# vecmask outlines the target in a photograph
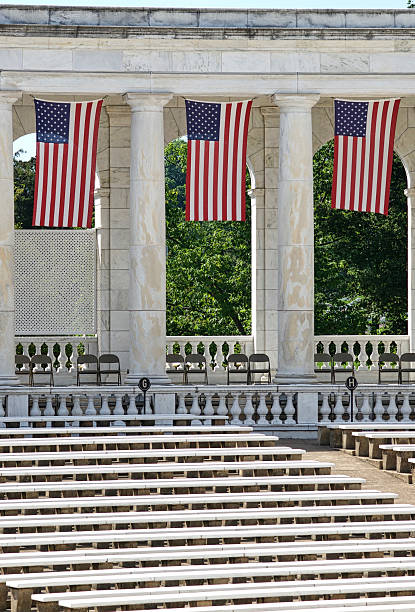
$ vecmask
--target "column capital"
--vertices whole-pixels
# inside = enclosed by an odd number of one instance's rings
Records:
[[[269,117],[267,116],[275,117],[277,114],[278,116],[278,109],[275,107],[277,106],[264,106],[259,108],[261,113],[264,117]]]
[[[320,99],[320,94],[274,94],[272,97],[273,102],[280,107],[280,110],[286,112],[303,112],[312,108]]]
[[[124,101],[131,107],[132,112],[143,112],[141,111],[157,112],[162,111],[164,106],[170,101],[173,96],[173,93],[148,93],[128,92],[123,95]]]
[[[408,188],[404,190],[404,193],[407,198],[411,198],[415,197],[415,187],[411,187],[413,188]]]
[[[20,91],[15,91],[11,90],[13,91],[0,91],[0,107],[6,107],[11,106],[22,97],[22,92]]]

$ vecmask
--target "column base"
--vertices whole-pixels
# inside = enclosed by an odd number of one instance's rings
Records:
[[[8,387],[13,386],[11,387],[18,386],[22,386],[22,384],[20,380],[17,376],[13,375],[7,376],[9,375],[0,375],[0,388],[3,387]]]
[[[317,378],[315,374],[299,374],[279,373],[277,372],[273,379],[273,383],[281,385],[285,384],[289,385],[300,384],[312,384],[317,383]]]
[[[149,379],[152,385],[168,385],[173,383],[166,374],[162,374],[140,373],[137,374],[133,373],[128,373],[124,380],[124,384],[129,385],[137,386],[140,379],[145,377]]]

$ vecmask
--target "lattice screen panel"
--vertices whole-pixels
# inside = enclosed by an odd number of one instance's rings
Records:
[[[16,289],[16,335],[51,335],[94,334],[96,330],[96,299],[95,230],[16,230],[15,235]]]

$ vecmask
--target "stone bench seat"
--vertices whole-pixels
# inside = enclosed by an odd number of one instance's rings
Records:
[[[359,539],[331,541],[329,548],[325,542],[314,541],[281,543],[266,542],[219,545],[157,547],[87,548],[49,552],[31,551],[21,551],[17,554],[11,553],[0,554],[0,572],[4,573],[6,578],[10,577],[10,570],[17,568],[23,571],[31,571],[35,568],[45,571],[54,567],[62,568],[67,567],[75,569],[98,567],[102,564],[106,568],[109,564],[122,566],[122,563],[133,563],[138,567],[161,567],[181,564],[185,561],[199,562],[204,565],[212,560],[231,560],[236,563],[257,559],[258,561],[265,560],[281,561],[329,559],[336,561],[343,559],[365,559],[369,558],[384,559],[394,558],[395,552],[400,559],[415,557],[415,538],[395,538],[393,539]]]
[[[361,423],[354,422],[353,424],[349,423],[341,424],[327,424],[318,426],[319,443],[323,445],[327,444],[335,448],[354,449],[354,443],[353,432],[376,431],[399,431],[403,429],[408,430],[415,430],[415,423],[397,423],[381,422]]]
[[[17,552],[22,547],[52,550],[56,547],[89,545],[102,543],[141,542],[151,547],[155,542],[165,545],[171,545],[175,542],[180,545],[193,542],[198,544],[239,543],[246,539],[261,542],[273,541],[277,542],[301,540],[325,540],[329,541],[354,537],[358,534],[370,538],[384,534],[391,538],[395,534],[402,538],[415,534],[415,522],[409,520],[393,521],[387,521],[332,523],[317,524],[271,525],[265,524],[258,526],[239,525],[224,527],[195,527],[138,529],[110,529],[95,531],[81,530],[74,532],[0,534],[0,547],[2,552]]]
[[[37,438],[0,438],[0,453],[11,452],[16,448],[32,452],[36,452],[43,447],[54,448],[78,446],[87,449],[89,445],[94,449],[98,446],[105,448],[117,448],[128,447],[133,450],[150,450],[158,452],[162,450],[172,450],[184,447],[179,445],[185,444],[184,448],[194,448],[194,450],[203,450],[210,447],[191,446],[189,444],[206,442],[206,444],[219,443],[212,448],[219,448],[222,441],[225,448],[249,448],[253,446],[267,449],[276,447],[273,445],[264,445],[260,443],[278,441],[275,437],[249,434],[243,436],[237,433],[232,435],[222,434],[205,434],[201,431],[198,436],[188,435],[154,434],[150,435],[114,435],[79,437],[74,436]],[[233,443],[238,440],[238,447]],[[261,444],[252,444],[257,441]]]
[[[305,602],[265,603],[252,603],[227,606],[203,606],[203,612],[303,612],[315,612],[321,610],[333,610],[333,612],[412,612],[415,608],[415,597],[411,596],[401,596],[391,597],[388,596],[384,597],[372,597],[364,603],[361,598],[356,599],[354,598],[338,600],[333,599],[316,601],[308,600]],[[169,608],[169,612],[184,612],[187,608],[180,607],[180,608]],[[161,608],[150,608],[146,607],[146,612],[155,612]],[[136,610],[130,610],[130,612],[143,612]]]
[[[71,586],[93,586],[113,584],[119,588],[124,584],[134,584],[142,588],[168,585],[170,583],[179,581],[184,585],[198,583],[202,586],[207,585],[216,580],[246,583],[254,577],[260,577],[263,582],[267,579],[272,583],[276,577],[295,576],[297,580],[305,580],[304,576],[321,579],[343,575],[354,574],[354,578],[374,573],[386,576],[396,572],[404,575],[415,570],[415,560],[392,558],[390,559],[376,559],[332,561],[319,561],[289,562],[252,562],[232,564],[217,564],[209,566],[194,565],[171,566],[160,568],[153,567],[139,568],[114,568],[97,570],[42,572],[37,573],[0,575],[0,583],[6,584],[7,589],[11,591],[12,603],[12,612],[23,612],[30,607],[31,597],[34,591],[53,589],[54,594],[59,591],[64,592]]]
[[[179,602],[183,605],[188,602],[204,604],[204,602],[225,600],[230,603],[242,600],[260,601],[288,599],[295,600],[301,598],[314,597],[340,596],[374,593],[407,592],[410,596],[415,590],[415,576],[401,576],[397,577],[353,578],[327,580],[281,581],[277,583],[264,582],[231,584],[194,585],[190,586],[111,590],[88,591],[68,593],[40,594],[33,595],[32,599],[38,606],[39,612],[56,609],[43,604],[58,602],[60,610],[70,609],[87,610],[94,608],[99,612],[111,607],[154,604]],[[362,606],[366,603],[362,598]]]
[[[61,461],[83,458],[101,459],[105,460],[111,458],[130,458],[137,462],[147,459],[152,463],[172,458],[176,460],[201,459],[215,457],[224,461],[238,458],[242,461],[247,458],[260,460],[264,457],[269,457],[273,460],[300,460],[305,451],[301,449],[293,449],[289,447],[266,447],[256,446],[232,448],[223,448],[189,449],[181,448],[177,449],[145,450],[123,449],[122,446],[128,446],[128,442],[115,445],[111,442],[108,446],[120,446],[118,450],[113,448],[109,449],[81,450],[77,447],[106,446],[106,444],[89,444],[73,443],[69,446],[76,446],[76,450],[49,450],[41,452],[37,452],[29,448],[24,451],[18,450],[7,452],[3,448],[0,454],[0,463],[4,464],[10,461],[26,461],[32,463],[36,462],[47,461],[56,457]]]
[[[75,491],[82,489],[86,492],[95,490],[106,491],[112,489],[133,489],[136,495],[143,493],[170,494],[175,491],[183,494],[198,489],[197,493],[211,492],[220,493],[232,490],[238,492],[254,490],[254,492],[266,491],[295,492],[343,490],[359,490],[366,479],[341,474],[329,475],[297,476],[278,476],[256,477],[252,476],[225,478],[227,477],[206,478],[142,479],[138,480],[108,479],[96,480],[97,471],[92,465],[95,478],[90,480],[88,471],[79,475],[86,476],[84,480],[79,479],[66,481],[52,481],[35,483],[21,482],[9,482],[5,484],[0,484],[0,492],[9,491],[17,493],[25,491],[39,494],[40,492]],[[106,472],[101,474],[105,476]]]
[[[254,525],[264,524],[273,525],[316,523],[347,522],[367,520],[407,520],[415,518],[415,505],[407,504],[379,504],[371,506],[364,505],[350,506],[315,506],[304,508],[289,508],[281,509],[257,508],[249,509],[243,508],[231,509],[137,512],[116,512],[72,513],[56,515],[48,515],[3,517],[0,523],[0,533],[24,533],[42,531],[66,531],[71,527],[75,530],[85,526],[93,526],[112,525],[114,529],[121,525],[132,524],[137,528],[174,528],[196,524],[200,526]]]
[[[394,444],[405,443],[406,441],[415,440],[415,432],[407,431],[398,431],[394,432],[390,431],[380,432],[369,432],[353,432],[352,435],[355,440],[355,451],[358,456],[367,456],[373,459],[382,459],[382,453],[379,446],[383,444]]]
[[[415,456],[415,444],[380,444],[379,448],[382,454],[382,466],[384,470],[395,470],[400,473],[410,473],[410,467],[408,459]]]
[[[117,508],[122,507],[136,509],[144,507],[156,510],[201,509],[213,506],[217,508],[236,507],[305,507],[329,504],[333,507],[339,504],[359,505],[389,503],[399,496],[393,493],[385,493],[375,490],[361,490],[357,492],[352,491],[338,492],[334,491],[327,493],[322,492],[302,493],[249,493],[237,494],[233,493],[217,494],[161,496],[152,495],[134,496],[127,495],[57,498],[53,497],[47,498],[4,500],[0,501],[0,515],[10,515],[21,514],[30,515],[47,512],[58,513],[72,509],[80,512],[84,508]]]
[[[227,424],[223,425],[160,425],[148,426],[144,425],[140,426],[130,425],[119,426],[113,425],[88,427],[90,426],[78,427],[71,426],[63,427],[28,427],[10,428],[0,427],[0,443],[5,438],[20,438],[24,436],[29,436],[26,440],[32,438],[52,436],[50,437],[60,436],[64,437],[77,436],[86,437],[125,435],[125,436],[136,435],[148,435],[153,434],[160,435],[167,434],[172,435],[195,434],[198,432],[201,434],[218,434],[249,433],[253,431],[253,428],[248,426],[238,426]]]
[[[397,596],[395,597],[372,597],[366,602],[362,603],[362,599],[349,598],[346,600],[336,600],[335,599],[314,601],[308,600],[305,605],[304,602],[264,603],[243,604],[227,606],[203,606],[203,612],[292,612],[296,611],[307,612],[316,612],[316,610],[333,610],[333,612],[412,612],[415,608],[415,601],[413,596]],[[174,607],[175,608],[169,608],[169,612],[182,612],[187,609]],[[146,608],[146,612],[155,612],[161,608]],[[130,610],[130,612],[142,612],[137,610]]]
[[[186,474],[193,479],[199,476],[206,478],[215,478],[227,473],[229,479],[235,476],[263,476],[267,474],[271,476],[289,475],[329,475],[334,464],[326,462],[308,461],[228,461],[224,462],[204,461],[193,463],[181,462],[167,463],[122,463],[96,464],[86,463],[89,457],[83,457],[80,452],[79,464],[70,464],[60,465],[58,460],[37,459],[49,465],[29,467],[0,467],[0,482],[14,480],[30,479],[34,481],[49,480],[58,480],[79,475],[94,475],[125,474],[133,478],[144,479],[151,475],[164,479],[170,474]],[[11,459],[5,463],[18,463]],[[71,460],[69,453],[66,461]],[[115,453],[114,460],[118,458]],[[28,461],[27,456],[24,461]]]

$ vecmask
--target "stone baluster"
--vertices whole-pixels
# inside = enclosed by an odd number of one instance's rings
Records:
[[[214,414],[214,410],[212,402],[212,393],[208,392],[205,392],[206,401],[204,409],[204,415],[207,416],[213,416]],[[212,425],[212,420],[210,419],[205,419],[203,423],[208,426]]]
[[[127,415],[136,415],[138,414],[138,410],[136,404],[136,392],[132,392],[128,394],[129,399],[129,403],[127,411]]]
[[[331,411],[328,399],[329,393],[323,391],[322,396],[322,405],[320,411],[321,418],[320,423],[321,424],[328,424],[331,422],[329,416],[330,418]]]
[[[163,107],[171,99],[171,94],[127,93],[124,98],[131,108],[130,183],[130,217],[129,262],[130,279],[129,283],[130,339],[130,357],[129,372],[125,383],[135,385],[142,376],[149,377],[153,384],[165,384],[170,382],[165,372],[165,342],[166,308],[165,272],[166,262],[164,180],[164,146]]]
[[[248,426],[252,426],[255,425],[255,420],[253,419],[254,411],[254,407],[252,401],[252,393],[248,392],[245,392],[246,398],[246,402],[244,410],[245,418],[244,425]]]
[[[123,395],[122,393],[114,393],[115,397],[115,406],[113,410],[113,414],[116,415],[124,415],[124,411],[122,403],[122,399]]]
[[[228,409],[226,403],[226,392],[218,392],[219,398],[219,402],[217,410],[217,415],[220,416],[227,416],[228,414]]]
[[[224,360],[223,347],[222,349],[223,342],[221,341],[217,341],[216,343],[217,347],[217,351],[215,356],[215,360],[217,364],[216,366],[216,370],[220,372],[223,371],[223,364]],[[229,349],[231,353],[231,348],[229,345]]]
[[[199,404],[199,397],[197,391],[194,391],[193,394],[192,400],[192,404],[190,410],[190,414],[198,416],[201,414],[201,410]]]
[[[403,403],[401,408],[402,422],[409,422],[410,420],[411,409],[409,401],[409,397],[410,393],[405,391],[404,393],[403,391]]]
[[[44,416],[55,416],[55,411],[53,407],[53,399],[51,394],[46,395],[46,406],[44,410]]]
[[[282,421],[281,416],[282,412],[280,402],[281,393],[277,392],[277,393],[270,394],[272,401],[271,410],[271,414],[272,418],[270,422],[271,425],[280,425]]]
[[[101,393],[101,407],[99,411],[100,416],[101,415],[110,415],[111,413],[108,403],[108,395],[107,393],[103,393],[102,395]]]
[[[69,412],[66,405],[66,401],[67,397],[65,393],[60,393],[59,398],[59,406],[57,411],[57,415],[60,416],[69,416]]]
[[[380,392],[376,392],[376,399],[375,404],[373,409],[374,419],[376,421],[382,421],[383,409],[382,397],[382,393],[379,391]]]
[[[287,425],[291,425],[296,423],[294,416],[295,416],[295,408],[293,402],[293,395],[290,391],[286,394],[287,398],[287,402],[285,408],[285,414],[287,418],[286,417],[285,424]]]
[[[90,392],[87,396],[88,403],[85,412],[86,415],[96,415],[97,413],[94,403],[94,395]]]
[[[378,343],[377,341],[373,341],[372,344],[373,350],[371,355],[370,358],[372,362],[372,367],[378,367],[379,356]],[[386,351],[386,346],[385,349]]]
[[[41,412],[39,406],[39,395],[36,393],[31,393],[32,401],[32,406],[30,412],[30,416],[32,417],[41,416]]]
[[[234,392],[232,405],[230,411],[230,412],[232,416],[231,425],[235,425],[238,426],[243,424],[240,418],[241,413],[241,409],[239,403],[238,392]]]
[[[176,412],[176,414],[187,414],[187,412],[185,402],[185,393],[182,392],[178,394],[179,396],[179,401],[178,406]]]
[[[362,418],[362,423],[366,423],[370,422],[370,406],[368,397],[368,393],[363,393],[363,398],[361,410]]]
[[[5,417],[5,409],[4,404],[5,400],[5,396],[1,394],[0,397],[0,418]],[[0,422],[0,427],[6,427],[6,426],[4,422]]]
[[[279,154],[278,237],[279,262],[278,271],[278,370],[275,382],[310,383],[315,378],[313,361],[314,349],[314,217],[313,192],[312,124],[311,109],[319,99],[319,95],[276,94],[272,99],[280,108]]]
[[[73,404],[71,416],[79,416],[83,415],[80,403],[80,395],[78,394],[74,394],[73,397]]]
[[[268,413],[268,408],[266,404],[266,393],[264,392],[259,392],[259,403],[257,409],[258,420],[257,421],[257,425],[267,425],[270,423],[269,422],[266,418],[266,417]]]
[[[396,418],[398,411],[398,410],[395,397],[395,393],[393,391],[388,393],[389,397],[388,407],[387,408],[386,413],[388,414],[389,418],[389,422],[397,420]]]
[[[336,399],[334,409],[333,411],[335,416],[335,420],[336,424],[338,424],[342,422],[343,418],[344,410],[342,398],[342,394],[339,390],[336,395]]]

